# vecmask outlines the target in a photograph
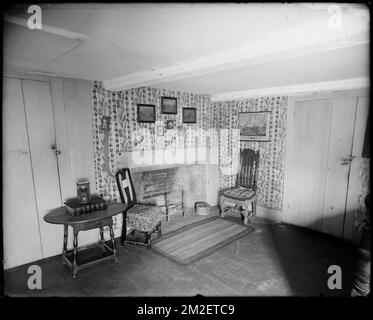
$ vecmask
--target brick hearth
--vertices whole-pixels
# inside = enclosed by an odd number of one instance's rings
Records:
[[[169,216],[182,212],[182,200],[185,208],[193,208],[196,201],[204,201],[205,195],[204,183],[205,177],[205,165],[192,164],[192,165],[158,166],[135,168],[131,169],[136,192],[139,201],[147,203],[154,203],[161,206],[165,204],[165,198],[164,193],[167,193],[167,199],[170,204],[175,204],[169,207]]]

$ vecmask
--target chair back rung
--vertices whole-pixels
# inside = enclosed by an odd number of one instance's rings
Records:
[[[119,170],[116,174],[117,185],[119,190],[120,195],[122,202],[126,204],[128,209],[135,205],[137,203],[137,199],[135,190],[131,175],[129,168],[124,168]]]

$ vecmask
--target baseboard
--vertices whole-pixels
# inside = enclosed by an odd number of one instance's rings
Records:
[[[271,220],[276,222],[279,223],[281,222],[281,210],[268,208],[260,206],[257,205],[257,214],[255,214],[259,217]]]

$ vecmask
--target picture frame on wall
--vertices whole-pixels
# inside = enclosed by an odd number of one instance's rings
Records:
[[[257,111],[253,112],[239,112],[239,119],[240,141],[255,141],[268,142],[270,141],[269,132],[269,124],[271,112],[269,111]]]
[[[161,99],[161,113],[164,114],[177,114],[177,98],[173,97],[168,97],[162,96]]]
[[[173,120],[167,120],[166,125],[166,129],[167,129],[169,130],[174,129],[175,125],[175,121]]]
[[[101,131],[106,133],[110,132],[110,117],[108,116],[104,116],[101,118],[101,122],[100,129]]]
[[[157,129],[157,135],[160,136],[164,136],[164,127],[162,126],[158,126]]]
[[[141,123],[154,123],[155,121],[155,105],[147,104],[138,104],[137,107],[137,121]]]
[[[182,122],[185,123],[196,123],[196,108],[183,108],[182,111]]]

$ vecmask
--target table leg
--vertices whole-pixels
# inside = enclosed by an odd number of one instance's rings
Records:
[[[113,249],[115,260],[117,263],[118,261],[118,256],[115,243],[114,234],[113,228],[111,224],[109,227],[110,231],[110,235],[112,243]]]
[[[75,277],[77,273],[77,258],[78,240],[78,231],[74,231],[73,249],[73,267],[72,265],[73,276],[75,279]]]
[[[64,231],[63,246],[62,263],[64,265],[66,264],[65,259],[67,251],[67,247],[68,233],[68,225],[64,225]]]
[[[100,244],[102,251],[105,251],[104,244],[104,231],[103,227],[100,227],[100,237],[101,239]]]

